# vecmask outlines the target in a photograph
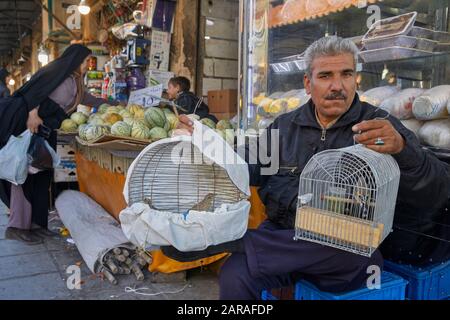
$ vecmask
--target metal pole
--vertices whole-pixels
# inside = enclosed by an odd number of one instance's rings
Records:
[[[71,36],[76,40],[80,40],[77,35],[70,30],[62,21],[51,12],[49,10],[46,6],[42,4],[40,0],[35,0],[33,1],[37,4],[43,9],[53,18],[67,31],[68,31]]]

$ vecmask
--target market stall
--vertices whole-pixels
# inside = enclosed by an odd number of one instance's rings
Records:
[[[58,136],[64,140],[64,147],[71,150],[71,156],[67,163],[57,171],[64,176],[65,181],[78,181],[79,189],[101,206],[119,222],[119,213],[127,207],[123,194],[127,171],[134,160],[144,148],[154,142],[171,137],[178,121],[177,107],[163,98],[168,81],[174,74],[169,71],[169,52],[175,5],[174,1],[155,1],[156,8],[146,7],[136,1],[117,1],[114,6],[110,3],[102,8],[96,8],[95,13],[90,19],[96,19],[101,29],[96,40],[88,45],[93,52],[85,79],[85,87],[94,96],[108,101],[99,106],[79,105],[78,110],[62,123]],[[170,273],[207,265],[223,258],[228,254],[220,254],[209,258],[183,263],[168,258],[159,251],[153,251],[149,270]],[[212,128],[231,143],[235,142],[231,124],[225,118],[217,124],[205,118],[201,123]],[[264,217],[264,210],[258,210],[256,214],[251,215],[249,226],[256,227]],[[164,16],[163,22],[160,16]]]

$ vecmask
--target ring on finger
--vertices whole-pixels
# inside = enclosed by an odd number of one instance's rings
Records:
[[[383,139],[379,138],[378,137],[375,141],[375,145],[381,146],[385,145],[385,143]]]

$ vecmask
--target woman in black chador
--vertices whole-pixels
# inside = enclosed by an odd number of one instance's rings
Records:
[[[85,91],[83,84],[83,76],[87,69],[87,62],[92,52],[88,48],[82,45],[75,44],[68,47],[60,57],[41,69],[25,84],[14,93],[11,97],[0,99],[0,149],[4,146],[11,135],[19,135],[28,128],[32,133],[37,133],[45,126],[53,130],[47,140],[52,148],[56,149],[56,129],[60,127],[62,121],[75,111],[79,103],[93,106],[97,106],[107,101],[95,98]],[[0,198],[10,209],[10,217],[8,226],[5,233],[6,238],[20,240],[33,244],[42,242],[40,235],[46,235],[51,234],[48,230],[49,189],[53,172],[49,170],[30,175],[22,186],[15,186],[0,179]]]

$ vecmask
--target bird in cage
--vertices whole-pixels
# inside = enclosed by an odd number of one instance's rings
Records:
[[[208,246],[236,240],[243,236],[247,228],[250,204],[248,200],[250,193],[248,165],[219,134],[194,119],[194,131],[192,136],[176,136],[154,142],[142,151],[129,168],[124,190],[124,196],[128,206],[119,215],[122,229],[131,242],[144,247],[159,246],[172,246],[183,252],[202,250]],[[202,135],[206,135],[209,139],[203,139]]]
[[[315,242],[366,256],[370,256],[391,231],[400,176],[398,164],[391,156],[375,152],[360,145],[356,145],[348,148],[323,151],[313,156],[301,173],[299,185],[299,197],[294,238]],[[319,201],[305,201],[306,194],[311,199],[319,199]]]

